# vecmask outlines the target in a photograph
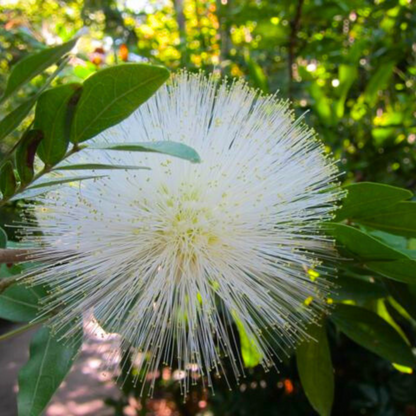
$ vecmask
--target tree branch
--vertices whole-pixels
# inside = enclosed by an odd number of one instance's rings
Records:
[[[297,36],[299,30],[303,4],[304,4],[304,0],[298,0],[298,1],[294,18],[290,24],[291,30],[289,38],[288,49],[288,70],[289,74],[288,91],[288,97],[291,101],[293,98],[293,79],[294,77],[293,68],[295,57],[295,51]]]

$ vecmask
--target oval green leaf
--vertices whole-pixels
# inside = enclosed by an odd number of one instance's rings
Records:
[[[0,190],[5,198],[8,198],[12,196],[16,190],[17,186],[16,180],[12,163],[8,160],[3,166],[0,171]]]
[[[303,341],[297,348],[296,355],[297,366],[302,386],[309,401],[312,406],[320,416],[330,416],[334,397],[334,376],[331,358],[326,332],[325,325],[319,326],[315,324],[308,327],[308,333],[312,339]]]
[[[414,368],[416,364],[416,361],[412,351],[397,331],[384,320],[374,313],[364,308],[350,305],[338,304],[332,314],[331,318],[338,328],[350,338],[358,344],[393,363]]]
[[[162,67],[140,64],[125,64],[108,68],[94,74],[84,82],[82,94],[76,108],[71,130],[71,142],[76,143],[81,143],[97,135],[108,128],[120,122],[127,117],[156,92],[159,87],[169,78],[169,71]]]
[[[30,356],[28,361],[21,369],[19,373],[18,380],[19,390],[17,399],[18,401],[18,416],[39,416],[43,411],[71,368],[76,357],[80,349],[82,340],[82,334],[75,334],[71,340],[60,340],[54,338],[47,327],[42,327],[34,336],[30,345]]]
[[[343,199],[342,206],[336,213],[336,221],[339,221],[348,218],[353,220],[371,215],[392,205],[404,200],[409,199],[413,196],[412,192],[405,189],[379,183],[362,182],[348,185],[343,187],[348,191],[347,196]]]
[[[68,126],[72,121],[68,113],[70,113],[68,108],[71,98],[81,88],[81,84],[72,83],[47,90],[40,96],[36,107],[34,127],[43,132],[44,138],[38,149],[38,155],[43,162],[47,165],[52,166],[58,163],[62,160],[66,153],[69,142],[69,130]]]

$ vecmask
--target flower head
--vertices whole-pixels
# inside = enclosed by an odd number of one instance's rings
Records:
[[[52,262],[35,270],[27,280],[37,284],[46,283],[52,288],[47,308],[59,310],[50,323],[59,330],[91,308],[96,319],[106,330],[120,333],[124,341],[146,355],[147,359],[139,363],[143,371],[153,371],[163,363],[176,366],[188,375],[203,374],[211,385],[211,370],[221,371],[223,355],[229,355],[236,377],[243,371],[238,355],[236,323],[260,354],[264,367],[272,366],[274,353],[278,356],[305,336],[304,328],[324,308],[327,285],[323,278],[311,279],[307,271],[319,269],[321,257],[327,257],[332,243],[322,232],[321,226],[333,213],[341,192],[335,182],[337,170],[312,131],[294,118],[286,103],[272,96],[263,97],[240,81],[229,86],[213,78],[183,73],[176,76],[128,119],[95,139],[96,142],[135,142],[171,140],[184,143],[196,149],[202,157],[202,163],[198,164],[156,154],[132,153],[103,153],[93,161],[129,165],[148,166],[150,170],[109,172],[108,177],[75,185],[66,185],[37,199],[42,203],[33,207],[38,225],[26,226],[27,239],[39,244],[39,253],[46,253]],[[84,151],[74,158],[92,158],[97,155]]]

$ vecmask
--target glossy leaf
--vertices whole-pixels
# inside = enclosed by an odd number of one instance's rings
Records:
[[[81,346],[81,334],[76,334],[69,340],[60,340],[52,335],[49,328],[43,326],[34,336],[30,345],[30,356],[28,361],[21,369],[19,373],[18,380],[19,389],[18,396],[18,416],[39,416],[43,411],[55,392],[66,376],[71,368]]]
[[[7,198],[13,195],[16,189],[17,185],[13,167],[12,163],[8,160],[3,166],[0,171],[0,191],[2,192],[3,196]]]
[[[43,162],[47,165],[52,166],[61,161],[66,153],[69,142],[69,128],[67,125],[72,122],[69,112],[68,106],[71,98],[81,88],[80,84],[75,83],[68,84],[51,89],[45,92],[40,96],[36,107],[34,127],[43,132],[44,138],[38,149],[38,155]]]
[[[78,39],[76,38],[61,45],[51,48],[45,49],[39,52],[30,55],[22,59],[13,67],[4,92],[0,100],[3,101],[6,99],[21,87],[33,78],[41,73],[50,66],[56,63],[58,60],[71,51],[75,45]]]
[[[408,237],[416,237],[416,202],[401,202],[394,205],[389,208],[377,213],[372,213],[360,219],[359,222],[367,226],[375,228],[390,233]]]
[[[95,136],[110,127],[120,122],[127,117],[156,92],[159,87],[169,78],[169,72],[166,68],[142,64],[125,64],[104,69],[94,74],[83,83],[83,90],[75,112],[71,130],[71,142],[76,143],[81,143]]]
[[[336,222],[347,218],[352,219],[362,218],[384,209],[397,203],[404,200],[409,199],[413,196],[412,192],[405,189],[378,183],[362,182],[348,185],[344,187],[348,192],[342,203],[342,207],[336,212]]]
[[[31,182],[34,176],[34,160],[37,149],[43,138],[43,133],[39,130],[30,130],[26,133],[25,133],[17,148],[16,153],[16,164],[17,170],[19,174],[20,180],[23,185],[27,184]]]
[[[378,273],[384,276],[397,281],[407,283],[416,283],[416,261],[408,259],[401,259],[403,260],[387,261],[367,262],[366,267],[373,271]]]
[[[161,141],[157,142],[150,142],[113,144],[109,143],[103,144],[95,144],[87,146],[89,149],[136,152],[145,152],[158,153],[172,156],[187,160],[194,163],[199,163],[201,160],[197,152],[193,149],[185,144],[169,141]]]
[[[320,416],[330,416],[334,397],[334,377],[331,357],[326,332],[325,325],[320,326],[313,324],[308,329],[308,333],[312,339],[303,342],[297,347],[296,356],[297,366],[302,386],[309,401],[312,406]]]
[[[396,330],[376,314],[364,308],[350,305],[338,304],[331,316],[338,329],[345,333],[351,339],[365,348],[394,363],[414,368],[416,364],[415,358],[410,348]]]

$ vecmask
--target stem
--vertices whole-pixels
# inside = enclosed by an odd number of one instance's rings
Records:
[[[6,340],[22,333],[25,332],[33,327],[34,327],[47,321],[48,317],[43,319],[35,322],[31,322],[27,324],[12,331],[6,333],[2,335],[0,335],[0,342],[4,340]]]
[[[10,264],[27,261],[27,260],[31,259],[31,251],[26,249],[0,249],[0,264],[3,263]],[[0,288],[1,286],[1,280],[0,282]]]
[[[293,68],[295,57],[295,51],[298,29],[299,31],[300,22],[304,0],[298,0],[298,1],[294,18],[290,23],[291,29],[289,40],[288,51],[288,70],[289,74],[288,91],[288,97],[292,102],[293,98],[293,79],[294,77]]]

